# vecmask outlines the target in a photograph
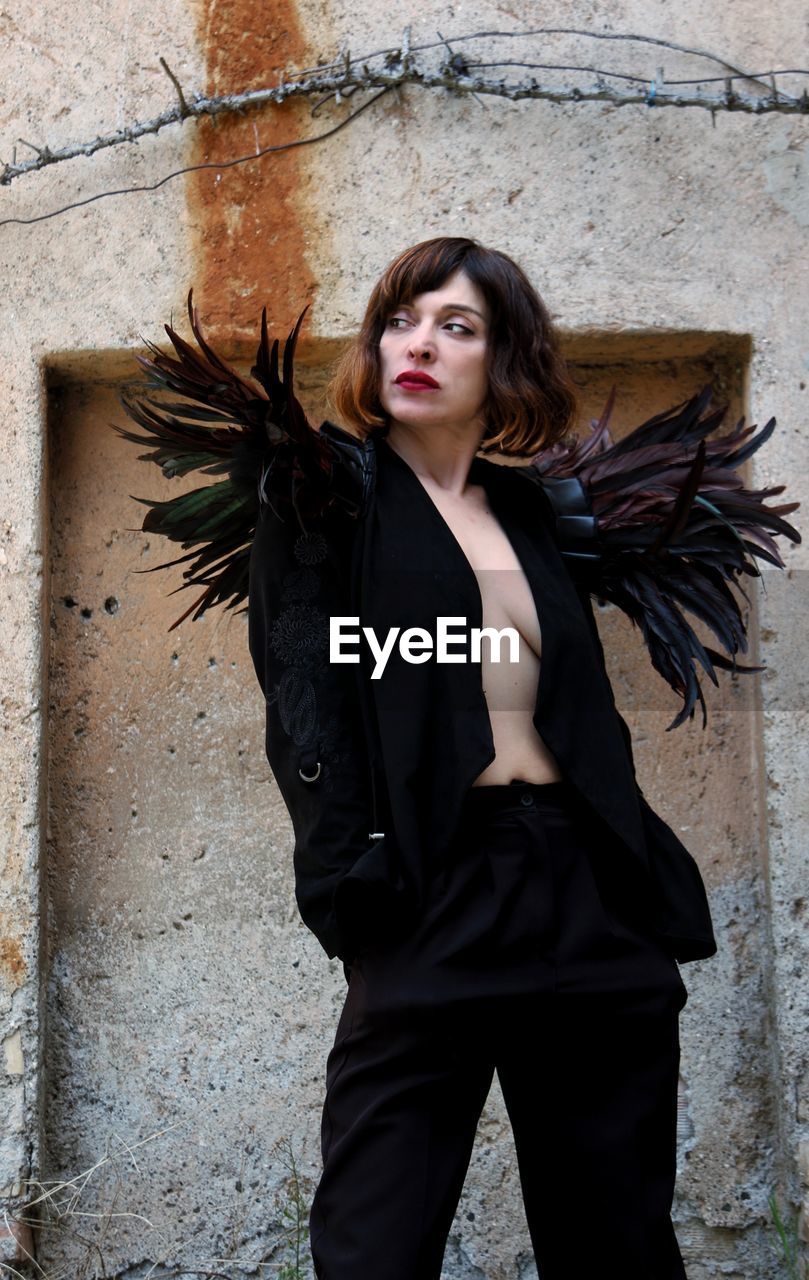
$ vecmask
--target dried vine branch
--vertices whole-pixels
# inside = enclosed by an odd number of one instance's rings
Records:
[[[804,69],[749,73],[707,51],[648,36],[616,33],[595,33],[578,29],[549,27],[520,31],[477,32],[451,37],[453,45],[486,38],[509,39],[538,35],[573,34],[595,39],[647,43],[714,61],[730,74],[690,81],[666,82],[661,69],[652,79],[589,66],[507,61],[477,63],[452,50],[446,39],[410,47],[410,28],[406,28],[401,45],[352,58],[347,50],[337,61],[290,72],[274,86],[211,97],[196,93],[188,97],[163,58],[159,59],[176,90],[177,102],[150,120],[137,122],[91,140],[55,149],[17,139],[36,153],[32,158],[18,163],[15,157],[0,169],[0,185],[9,185],[17,178],[61,162],[137,140],[184,120],[242,113],[295,98],[320,97],[316,110],[332,97],[338,102],[360,90],[387,89],[405,85],[447,90],[456,94],[490,95],[514,101],[527,98],[561,102],[602,101],[618,107],[641,104],[653,107],[699,107],[713,112],[809,114],[809,97],[805,89],[799,98],[776,89],[775,75],[809,75]],[[534,76],[510,82],[503,76],[486,77],[483,69],[514,66],[529,70],[561,70],[595,75],[595,82],[585,87],[542,84]],[[419,62],[414,55],[443,47],[451,52],[436,68]],[[748,80],[767,92],[757,95],[733,89],[734,80]],[[700,87],[717,79],[724,81],[724,91],[719,95],[705,93]],[[609,82],[624,81],[629,87]]]

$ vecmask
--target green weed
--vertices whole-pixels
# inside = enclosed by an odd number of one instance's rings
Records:
[[[783,1219],[775,1190],[772,1190],[768,1198],[768,1204],[786,1268],[784,1280],[809,1280],[809,1266],[800,1260],[801,1244],[799,1234],[799,1216],[796,1212],[787,1225]]]

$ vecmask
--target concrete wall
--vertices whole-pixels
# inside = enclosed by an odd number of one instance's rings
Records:
[[[805,499],[809,181],[807,118],[632,107],[468,99],[410,87],[389,95],[330,140],[229,169],[204,168],[151,192],[109,197],[31,226],[0,225],[2,432],[0,459],[0,560],[3,759],[0,774],[0,1187],[9,1216],[1,1258],[15,1264],[32,1245],[45,1272],[142,1277],[155,1265],[274,1275],[284,1257],[284,1208],[296,1202],[286,1143],[291,1142],[304,1214],[317,1176],[324,1069],[346,983],[296,917],[289,820],[262,753],[262,703],[247,655],[244,617],[211,617],[167,633],[186,596],[165,596],[180,575],[140,574],[172,553],[135,531],[144,511],[129,496],[167,497],[175,490],[107,428],[135,351],[181,313],[191,284],[209,332],[236,358],[251,354],[262,304],[283,337],[306,302],[312,303],[301,343],[304,396],[317,415],[329,362],[358,321],[373,281],[396,251],[431,234],[469,234],[509,252],[527,268],[560,323],[582,397],[583,428],[616,382],[615,434],[713,380],[730,407],[726,424],[778,417],[777,432],[745,472],[750,487],[788,481],[788,497]],[[807,1195],[806,806],[805,548],[782,547],[789,569],[749,584],[751,641],[767,672],[707,686],[711,721],[664,733],[676,710],[625,618],[608,609],[600,620],[617,698],[633,728],[641,785],[702,864],[721,940],[718,957],[686,968],[677,1226],[690,1278],[784,1276],[766,1199],[774,1187],[787,1214]],[[47,0],[33,10],[15,0],[0,12],[3,159],[17,137],[55,146],[156,114],[174,93],[157,60],[161,53],[186,87],[220,92],[273,81],[280,68],[395,44],[403,16],[380,4],[161,3],[80,10]],[[752,69],[806,63],[804,13],[794,2],[762,14],[749,0],[714,12],[638,4],[572,4],[549,16],[528,4],[434,5],[412,17],[413,40],[552,23],[595,31],[639,32],[709,49]],[[175,127],[140,143],[56,166],[0,190],[0,218],[31,217],[102,191],[153,183],[183,165],[211,163],[325,129],[358,105],[358,98],[311,116],[303,102],[201,127]],[[445,1258],[446,1279],[514,1280],[534,1275],[507,1115],[494,1083]],[[500,55],[653,72],[663,62],[667,81],[717,71],[671,50],[565,37],[511,46]]]

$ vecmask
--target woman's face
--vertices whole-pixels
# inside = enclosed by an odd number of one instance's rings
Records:
[[[485,425],[482,413],[488,390],[487,352],[489,327],[488,308],[480,292],[464,272],[458,269],[440,289],[416,296],[412,301],[397,308],[387,317],[380,343],[380,401],[394,425],[398,423],[410,426],[452,426],[475,431],[482,436]],[[437,386],[429,386],[401,377],[414,372],[428,376]]]

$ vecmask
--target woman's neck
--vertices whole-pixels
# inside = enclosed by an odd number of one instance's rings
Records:
[[[411,468],[421,479],[426,480],[445,491],[460,495],[464,491],[472,461],[479,448],[482,435],[469,430],[455,431],[450,428],[430,426],[418,427],[392,422],[385,436],[386,442]]]

